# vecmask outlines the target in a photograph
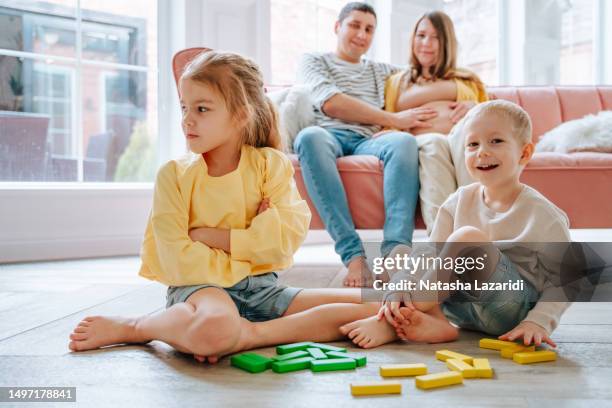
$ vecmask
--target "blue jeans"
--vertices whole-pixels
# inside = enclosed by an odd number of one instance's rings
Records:
[[[380,251],[384,257],[398,244],[411,245],[414,226],[414,220],[419,190],[418,146],[415,139],[412,135],[402,132],[390,132],[376,138],[368,138],[351,130],[333,129],[325,129],[315,125],[301,130],[294,141],[294,149],[298,155],[306,188],[327,230],[335,241],[335,250],[341,256],[342,262],[346,265],[354,258],[365,254],[361,239],[357,233],[350,213],[346,195],[336,164],[336,158],[351,155],[374,155],[384,162],[384,179],[383,183],[385,212],[384,239]]]

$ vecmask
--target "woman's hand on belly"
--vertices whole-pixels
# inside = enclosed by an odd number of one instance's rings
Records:
[[[428,128],[432,126],[427,122],[434,119],[438,116],[437,110],[426,106],[416,108],[410,109],[394,113],[392,117],[393,119],[392,127],[401,130],[410,130],[417,128]]]
[[[454,110],[450,106],[456,102],[446,100],[442,101],[437,101],[429,102],[421,106],[421,109],[425,107],[436,111],[438,115],[426,121],[429,126],[423,126],[411,128],[410,131],[413,135],[417,135],[425,133],[439,133],[448,134],[454,125],[454,124],[451,118]]]
[[[462,101],[458,102],[451,102],[450,107],[453,111],[451,115],[451,121],[455,124],[459,122],[467,113],[470,109],[476,105],[476,101]]]

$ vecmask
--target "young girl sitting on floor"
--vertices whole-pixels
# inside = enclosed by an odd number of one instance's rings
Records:
[[[179,81],[179,91],[183,116],[183,130],[191,154],[177,160],[171,160],[159,170],[155,184],[154,201],[143,244],[141,276],[168,285],[167,310],[135,318],[93,316],[81,321],[70,336],[70,350],[81,351],[122,343],[145,343],[155,339],[163,341],[201,361],[216,362],[219,356],[242,350],[281,343],[306,340],[329,341],[343,338],[339,326],[368,316],[378,311],[379,303],[361,304],[359,289],[313,289],[305,290],[277,285],[276,271],[290,267],[294,253],[306,237],[311,215],[306,202],[301,199],[293,179],[293,166],[279,149],[279,136],[274,108],[264,92],[262,76],[255,63],[236,54],[208,51],[197,56],[185,69]]]

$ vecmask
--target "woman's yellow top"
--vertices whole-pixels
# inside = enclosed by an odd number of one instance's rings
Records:
[[[457,97],[456,101],[467,101],[484,102],[488,100],[488,96],[482,83],[467,79],[453,78],[457,88]],[[388,77],[385,84],[385,110],[391,112],[396,112],[396,104],[400,91],[400,85],[403,72],[399,72]]]
[[[256,148],[244,145],[242,149],[238,166],[234,171],[219,177],[209,176],[206,163],[202,155],[190,154],[167,163],[159,170],[155,183],[153,204],[145,234],[141,252],[142,265],[138,275],[171,286],[207,284],[229,287],[250,275],[256,275],[287,268],[292,264],[293,255],[305,238],[310,224],[311,214],[307,204],[300,196],[293,178],[294,171],[291,162],[282,152],[271,148]],[[188,234],[189,230],[198,227],[230,228],[230,253],[191,240]],[[257,210],[263,198],[270,198],[270,208],[258,215]]]

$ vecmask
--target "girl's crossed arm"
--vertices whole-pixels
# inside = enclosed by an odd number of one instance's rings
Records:
[[[212,248],[220,249],[228,253],[230,252],[230,238],[231,234],[230,229],[207,227],[202,227],[198,228],[195,228],[189,231],[189,237],[194,241],[198,241]],[[260,204],[256,215],[259,215],[271,206],[269,198],[264,198]]]

